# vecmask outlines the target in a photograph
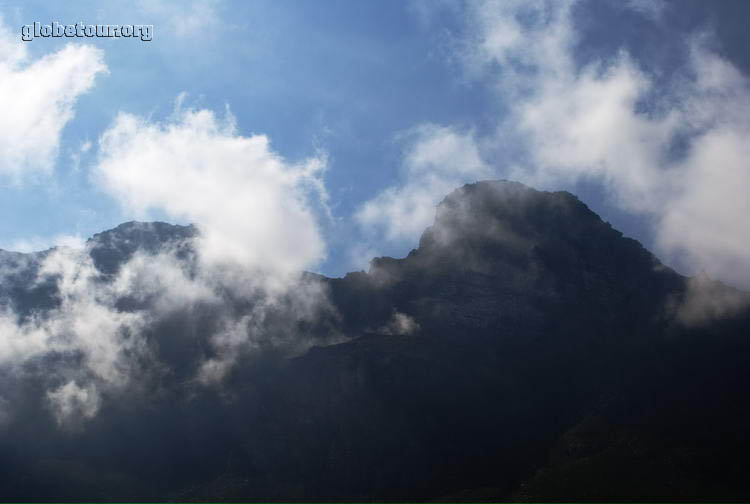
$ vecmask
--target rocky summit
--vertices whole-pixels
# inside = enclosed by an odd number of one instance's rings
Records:
[[[143,303],[112,301],[116,314],[145,312],[137,377],[119,387],[103,388],[96,413],[73,427],[59,424],[51,413],[41,368],[70,373],[68,364],[84,357],[68,351],[46,355],[3,374],[0,405],[11,411],[0,424],[0,493],[8,500],[127,500],[464,501],[739,500],[748,498],[746,454],[750,451],[750,407],[746,399],[750,373],[750,296],[715,281],[686,278],[667,267],[637,241],[623,236],[569,192],[541,192],[515,182],[491,181],[466,185],[449,194],[437,208],[436,219],[406,258],[374,258],[369,270],[334,279],[305,273],[294,288],[272,301],[237,294],[154,311]],[[158,223],[129,223],[95,236],[84,249],[95,269],[93,285],[110,285],[137,250],[148,256],[168,249],[196,277],[195,228]],[[66,302],[56,276],[39,277],[47,252],[28,255],[0,252],[0,302],[19,324],[55,315]],[[220,381],[207,384],[196,378],[206,360],[225,356],[213,338],[231,320],[259,334],[251,346],[232,348],[232,365]],[[265,306],[264,317],[250,317]]]

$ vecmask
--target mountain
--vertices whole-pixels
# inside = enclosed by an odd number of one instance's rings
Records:
[[[636,241],[623,236],[569,192],[541,192],[511,181],[469,184],[448,195],[437,208],[435,223],[424,232],[417,248],[402,259],[374,258],[368,272],[349,273],[343,279],[304,274],[302,296],[321,296],[315,316],[299,317],[299,295],[274,302],[261,321],[263,331],[275,336],[240,356],[220,387],[201,387],[192,380],[198,362],[212,351],[207,338],[230,313],[239,319],[257,308],[261,300],[226,298],[232,309],[212,305],[179,309],[145,328],[155,364],[143,390],[110,393],[96,416],[77,432],[66,432],[55,425],[42,401],[19,400],[29,419],[0,431],[0,494],[11,500],[376,500],[511,501],[747,500],[745,455],[750,448],[750,408],[745,397],[749,381],[750,296],[714,281],[684,277],[663,264]],[[160,223],[128,223],[93,237],[85,249],[106,284],[135,253],[171,249],[181,261],[192,265],[197,229]],[[60,305],[54,281],[31,283],[48,252],[30,256],[2,252],[2,297],[23,319]],[[15,376],[0,389],[0,397],[33,397],[43,382]],[[291,347],[269,344],[293,333],[307,344]],[[123,311],[143,309],[118,303]]]
[[[131,221],[120,225],[113,229],[96,234],[86,242],[90,255],[97,269],[104,273],[112,274],[116,272],[119,266],[131,258],[136,251],[140,251],[153,254],[165,249],[179,248],[179,257],[184,259],[192,252],[187,246],[189,240],[198,236],[198,232],[194,225],[182,226],[174,225],[162,222],[151,222],[147,223]]]

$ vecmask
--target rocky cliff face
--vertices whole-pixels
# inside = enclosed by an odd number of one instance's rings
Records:
[[[524,500],[735,499],[747,497],[744,456],[750,446],[750,408],[745,401],[749,353],[747,295],[713,283],[712,295],[734,299],[732,313],[714,310],[699,321],[679,316],[686,303],[695,302],[690,281],[663,265],[637,242],[624,237],[569,193],[539,192],[517,183],[499,181],[467,185],[448,195],[438,208],[436,220],[406,259],[374,258],[370,270],[335,279],[311,275],[303,277],[311,295],[326,297],[327,310],[295,322],[293,333],[312,342],[292,353],[262,347],[245,355],[220,388],[185,386],[191,367],[155,375],[156,390],[114,401],[76,435],[56,433],[54,424],[32,423],[46,442],[27,444],[30,428],[11,427],[2,441],[3,492],[14,500],[52,498],[223,500]],[[157,251],[167,242],[189,262],[194,228],[130,223],[94,237],[89,252],[105,281],[136,250]],[[156,359],[174,369],[208,351],[203,341],[215,325],[208,311],[178,314],[147,329]],[[33,277],[36,258],[6,255],[0,258],[6,264],[26,264],[4,278],[0,292],[26,314],[54,304],[54,285],[24,289],[24,275]],[[280,308],[266,320],[290,318]],[[252,310],[252,303],[237,303],[236,311]],[[290,331],[290,325],[273,325],[275,331]],[[178,345],[189,332],[188,347]],[[294,311],[298,305],[278,303]]]
[[[744,491],[736,468],[746,447],[719,441],[715,428],[734,440],[744,439],[748,408],[738,405],[745,376],[747,311],[697,327],[686,326],[675,316],[686,295],[687,279],[663,265],[637,242],[624,237],[569,193],[544,193],[507,181],[467,185],[448,196],[439,206],[435,223],[422,236],[419,247],[403,259],[375,258],[369,271],[327,281],[347,332],[367,335],[334,348],[318,349],[293,361],[285,372],[286,385],[271,402],[286,411],[277,418],[305,418],[280,432],[300,432],[320,456],[309,467],[321,493],[328,496],[408,498],[572,500],[727,496],[741,496]],[[399,336],[382,330],[396,313],[411,318],[413,331]],[[702,472],[706,459],[711,458],[712,471]]]

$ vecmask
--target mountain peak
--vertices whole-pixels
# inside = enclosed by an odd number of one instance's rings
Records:
[[[615,230],[575,196],[565,191],[553,192],[539,191],[517,182],[499,180],[479,182],[465,185],[446,196],[437,207],[435,225],[427,229],[421,240],[428,242],[435,240],[443,242],[466,239],[471,235],[479,235],[482,239],[503,240],[523,239],[537,242],[548,236],[574,236],[588,239],[591,232],[595,237],[613,239],[621,237],[622,233]]]
[[[97,268],[104,273],[113,273],[138,250],[150,253],[156,253],[169,246],[185,246],[189,240],[198,234],[197,228],[193,225],[176,225],[158,221],[150,222],[129,221],[109,230],[96,234],[86,242],[91,256]]]
[[[452,192],[438,205],[435,221],[422,235],[417,249],[410,254],[406,261],[456,265],[461,270],[471,270],[488,272],[507,271],[507,267],[539,273],[544,270],[553,276],[563,275],[567,278],[598,273],[620,278],[649,276],[657,270],[666,270],[656,257],[635,240],[625,237],[569,192],[551,192],[539,191],[516,182],[497,180],[468,184]],[[389,262],[382,258],[374,261],[375,269]]]
[[[89,239],[86,249],[102,273],[79,295],[53,274],[37,282],[40,260],[17,254],[19,265],[6,261],[0,288],[0,306],[23,324],[9,334],[34,335],[51,326],[66,340],[84,330],[70,351],[49,353],[27,365],[58,369],[62,378],[79,377],[82,361],[121,340],[115,364],[133,373],[133,387],[101,389],[102,407],[88,429],[72,435],[52,429],[48,395],[22,397],[15,403],[27,411],[22,421],[8,423],[0,467],[18,467],[18,484],[5,493],[14,500],[87,500],[109,494],[124,500],[462,500],[551,500],[560,495],[634,500],[670,494],[674,488],[697,488],[688,498],[712,496],[716,474],[727,474],[727,488],[743,496],[750,408],[745,406],[749,315],[737,309],[734,294],[699,277],[699,297],[687,297],[685,314],[675,316],[675,304],[685,300],[686,280],[664,266],[636,241],[623,236],[569,192],[541,192],[514,182],[490,181],[462,186],[440,202],[434,223],[407,258],[374,258],[370,271],[333,279],[309,273],[286,295],[272,300],[232,293],[197,301],[170,275],[154,278],[159,290],[135,281],[112,297],[113,274],[134,254],[167,251],[189,261],[196,227],[131,221]],[[204,365],[226,356],[233,364],[219,388],[194,386]],[[39,391],[44,384],[28,372],[3,374],[22,391]],[[213,290],[225,280],[209,271],[190,280],[189,291]],[[110,324],[95,323],[103,312],[109,320],[139,320],[113,332]],[[709,317],[720,322],[692,328],[681,322]],[[45,463],[68,451],[76,455],[53,465]],[[88,296],[90,290],[102,287],[104,296]],[[704,460],[716,467],[706,476]],[[143,494],[131,494],[137,481]]]

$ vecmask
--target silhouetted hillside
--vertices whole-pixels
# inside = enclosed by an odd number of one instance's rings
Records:
[[[717,283],[697,282],[673,272],[634,240],[624,237],[568,192],[540,192],[517,183],[500,181],[466,185],[447,196],[437,209],[436,219],[407,258],[374,258],[368,272],[351,273],[340,279],[304,274],[293,291],[315,299],[315,309],[303,317],[299,295],[286,294],[271,302],[230,292],[219,301],[172,307],[166,316],[150,316],[144,329],[150,352],[136,386],[105,392],[99,412],[74,431],[56,426],[43,399],[43,380],[32,372],[41,360],[10,376],[0,390],[22,413],[0,431],[0,493],[7,500],[434,500],[747,500],[745,455],[750,449],[750,408],[746,400],[750,357],[748,295]],[[104,285],[138,250],[147,256],[168,248],[193,270],[195,227],[130,223],[94,236],[86,249]],[[3,252],[2,300],[22,317],[43,316],[60,303],[54,281],[32,283],[45,253],[28,256]],[[203,385],[195,378],[201,362],[217,351],[207,341],[230,318],[271,336],[237,353],[235,365],[219,384]],[[141,298],[115,304],[124,313],[148,309]],[[707,300],[732,300],[731,310],[699,305]],[[263,318],[247,316],[264,305]],[[161,302],[156,294],[147,303]]]

